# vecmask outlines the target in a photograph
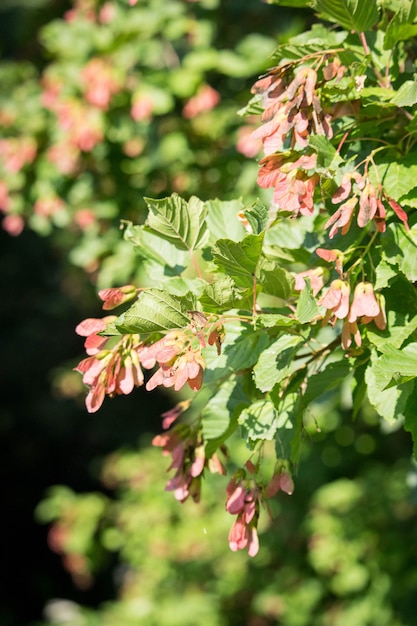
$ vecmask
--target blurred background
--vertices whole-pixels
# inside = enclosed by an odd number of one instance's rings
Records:
[[[0,625],[146,626],[347,626],[411,626],[417,623],[417,475],[408,434],[394,426],[385,428],[365,401],[355,420],[344,389],[331,393],[306,416],[306,437],[294,495],[273,503],[273,519],[263,512],[260,554],[254,559],[230,552],[226,540],[231,521],[223,506],[226,479],[209,476],[204,485],[202,504],[179,504],[164,489],[167,461],[149,445],[153,435],[161,430],[160,414],[176,403],[169,394],[149,395],[142,389],[106,402],[98,413],[87,414],[81,377],[71,370],[83,356],[82,340],[73,331],[80,319],[102,315],[97,290],[140,278],[140,262],[121,236],[120,220],[142,221],[144,214],[143,196],[162,197],[175,192],[188,196],[255,199],[258,147],[249,137],[258,120],[236,114],[249,100],[251,84],[271,63],[270,56],[277,44],[308,27],[313,16],[309,11],[289,10],[254,0],[238,3],[233,0],[139,0],[133,8],[125,0],[3,0],[0,7],[0,173],[1,337],[2,360],[0,420],[3,491]]]

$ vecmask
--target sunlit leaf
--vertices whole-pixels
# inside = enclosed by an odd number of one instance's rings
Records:
[[[396,387],[384,388],[389,382],[391,376],[387,372],[387,377],[378,365],[380,357],[373,353],[370,365],[366,368],[365,375],[365,379],[367,386],[367,395],[370,402],[374,407],[380,416],[392,423],[399,418],[403,417],[406,407],[408,399],[413,388],[413,382],[408,382]]]
[[[317,163],[318,167],[322,167],[328,169],[335,169],[341,165],[343,161],[333,144],[325,136],[319,135],[312,135],[309,139],[309,145],[311,145],[317,153]]]
[[[297,368],[297,364],[294,361],[294,356],[300,345],[304,340],[300,337],[288,334],[284,334],[273,342],[267,349],[263,351],[253,370],[255,383],[258,389],[263,392],[270,391],[277,383],[281,381]]]
[[[225,277],[219,278],[212,283],[206,285],[202,294],[199,298],[200,303],[205,311],[216,313],[227,308],[229,309],[238,307],[241,297],[232,278],[227,276]]]
[[[325,19],[336,22],[348,30],[353,30],[360,32],[368,30],[372,28],[378,20],[379,16],[379,12],[377,0],[315,0],[313,6],[321,15]]]
[[[417,314],[410,319],[410,316],[398,311],[389,310],[387,314],[387,328],[384,330],[379,330],[371,326],[367,327],[366,333],[369,340],[380,352],[386,352],[394,348],[399,349],[403,344],[417,328]]]
[[[389,388],[392,381],[396,384],[400,384],[401,377],[417,377],[417,343],[411,343],[400,350],[387,345],[384,352],[373,365],[373,373],[375,377],[375,386],[381,391]]]
[[[272,261],[263,260],[258,269],[258,282],[263,293],[269,294],[284,300],[288,299],[292,291],[294,280],[293,276],[276,262]]]
[[[258,234],[262,232],[266,228],[268,221],[268,210],[262,202],[258,199],[242,212],[246,218],[252,230],[252,234]]]
[[[412,106],[417,103],[417,82],[414,80],[409,80],[404,82],[395,94],[391,101],[394,104],[399,107]],[[415,28],[417,34],[417,25]]]
[[[417,224],[408,231],[401,223],[391,223],[387,228],[383,241],[384,248],[387,261],[392,264],[396,264],[406,277],[412,282],[417,282]]]
[[[235,241],[239,241],[245,236],[246,232],[242,224],[238,218],[238,214],[243,208],[241,200],[222,201],[218,199],[213,200],[209,200],[205,203],[207,210],[206,222],[209,230],[209,245],[214,245],[218,239],[222,239],[226,238]]]
[[[386,30],[384,40],[384,47],[387,51],[395,47],[398,42],[412,38],[417,34],[417,25],[413,23],[417,15],[417,0],[399,0],[399,6],[389,24]]]
[[[139,258],[152,260],[159,264],[163,267],[167,265],[170,267],[185,268],[189,261],[189,252],[178,248],[174,244],[147,230],[144,226],[136,225],[137,226],[129,225],[126,229],[124,235],[125,239],[133,244],[135,250]]]
[[[417,186],[417,165],[414,157],[408,157],[404,159],[396,159],[389,162],[381,163],[377,164],[378,175],[378,179],[375,179],[375,183],[381,182],[387,195],[397,201],[400,201],[401,197],[407,194]]]
[[[186,311],[192,308],[189,300],[176,297],[157,289],[149,289],[141,293],[137,301],[123,314],[115,321],[115,327],[123,333],[148,333],[185,327],[190,321]]]
[[[232,416],[238,406],[243,407],[247,404],[248,400],[241,387],[240,381],[231,375],[221,386],[217,393],[210,398],[202,412],[202,423],[204,438],[210,440],[217,439],[226,433],[229,429],[231,425]],[[236,426],[235,420],[233,425]]]
[[[259,235],[246,235],[241,242],[237,243],[229,239],[222,239],[218,240],[212,249],[212,253],[214,261],[221,271],[239,280],[239,284],[249,286],[253,283],[255,273],[259,260],[262,248],[263,240],[263,232]]]
[[[241,412],[239,416],[238,421],[242,429],[243,436],[249,444],[261,440],[273,440],[278,427],[278,414],[272,402],[267,399],[262,399],[252,404]]]
[[[180,249],[190,251],[203,246],[208,241],[208,232],[205,220],[207,209],[203,202],[194,196],[187,202],[175,193],[172,196],[158,200],[145,198],[149,211],[145,226],[155,235],[172,243]]]
[[[352,366],[348,359],[340,352],[340,360],[330,363],[318,373],[308,377],[306,389],[303,395],[303,404],[307,405],[311,402],[318,399],[331,390],[339,386],[345,381],[352,369]]]
[[[297,302],[296,315],[299,322],[303,324],[311,322],[315,318],[320,316],[320,311],[311,289],[307,284],[302,291]]]

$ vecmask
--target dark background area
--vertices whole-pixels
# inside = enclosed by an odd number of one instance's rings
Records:
[[[1,552],[1,575],[0,626],[21,626],[40,620],[45,602],[54,597],[68,597],[92,607],[114,594],[110,576],[98,575],[93,588],[80,592],[62,566],[61,558],[51,551],[47,543],[47,528],[34,519],[34,510],[51,485],[64,484],[79,492],[98,489],[98,468],[104,455],[122,445],[136,443],[141,433],[159,427],[159,414],[165,408],[164,397],[153,394],[150,407],[149,398],[138,400],[138,394],[145,394],[143,389],[114,403],[107,401],[99,414],[89,415],[83,404],[53,392],[53,374],[63,364],[73,368],[84,355],[82,341],[72,330],[82,318],[101,315],[101,308],[93,286],[82,271],[69,264],[50,238],[42,238],[27,230],[15,239],[0,229],[1,348],[0,405],[0,454],[3,477]],[[37,41],[37,30],[51,18],[62,15],[70,4],[59,0],[3,1],[0,7],[0,37],[2,58],[17,60],[29,58],[42,64],[42,50]]]
[[[1,542],[2,566],[0,626],[21,626],[41,617],[42,609],[48,599],[55,597],[70,597],[92,606],[113,592],[111,581],[99,577],[91,590],[82,593],[74,586],[60,559],[47,545],[47,529],[34,520],[34,509],[51,485],[64,484],[77,491],[93,490],[99,488],[98,469],[102,457],[119,446],[136,443],[141,433],[159,425],[158,416],[165,406],[163,397],[153,394],[150,407],[148,398],[142,388],[129,396],[106,402],[99,414],[88,415],[84,405],[53,393],[52,374],[59,364],[74,366],[83,355],[81,338],[71,331],[80,320],[101,310],[93,288],[88,285],[82,272],[68,266],[51,246],[51,240],[40,238],[27,230],[16,240],[0,230],[1,271],[0,276],[2,297],[1,316],[1,345],[2,357],[0,434],[0,455],[2,460],[4,488]],[[145,396],[138,402],[141,392]]]

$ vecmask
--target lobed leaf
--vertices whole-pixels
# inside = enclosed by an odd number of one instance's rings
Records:
[[[263,239],[263,233],[256,235],[247,235],[238,243],[228,239],[219,239],[213,247],[212,252],[214,261],[221,271],[237,280],[238,284],[250,287],[253,283],[256,269],[258,264],[262,249]]]
[[[352,364],[347,360],[341,352],[340,355],[340,360],[330,363],[320,371],[308,378],[306,389],[302,397],[303,405],[306,406],[311,402],[318,399],[325,394],[336,387],[339,387],[349,375],[352,370]]]
[[[405,81],[395,93],[391,100],[391,103],[399,107],[407,107],[415,105],[417,102],[417,82],[414,80]],[[415,28],[417,35],[417,25]]]
[[[310,287],[306,284],[299,297],[297,302],[296,315],[297,319],[301,324],[305,324],[311,322],[316,318],[320,317],[320,310],[317,304],[317,302]]]
[[[241,296],[237,290],[234,282],[232,278],[228,276],[219,278],[212,283],[206,285],[203,292],[199,298],[199,300],[204,310],[208,312],[219,313],[220,311],[238,307]]]
[[[413,37],[417,34],[417,25],[413,24],[413,23],[417,16],[417,0],[400,0],[399,10],[395,13],[386,30],[384,38],[384,49],[389,50],[393,49],[399,41],[407,40]]]
[[[216,394],[211,397],[202,411],[202,425],[204,438],[208,440],[218,439],[226,433],[231,434],[229,431],[231,424],[236,426],[236,418],[232,422],[232,417],[236,410],[245,406],[248,402],[248,398],[244,393],[241,386],[240,380],[233,376],[231,376],[222,384]]]
[[[242,434],[249,446],[253,448],[257,441],[262,440],[273,440],[278,427],[278,414],[271,400],[267,399],[262,399],[252,404],[241,412],[238,418],[238,422],[242,429]]]
[[[238,214],[243,208],[241,200],[222,201],[218,199],[206,201],[207,214],[206,221],[209,232],[209,245],[214,245],[218,239],[222,239],[227,238],[236,242],[241,240],[244,236],[246,232],[242,224],[238,218]]]
[[[382,240],[384,247],[386,257],[389,263],[396,264],[410,282],[417,282],[417,225],[415,225],[408,231],[402,224],[396,223],[391,223],[387,228],[384,238]]]
[[[191,251],[204,246],[208,239],[208,231],[206,221],[207,208],[203,202],[194,196],[187,202],[175,193],[169,197],[161,199],[156,199],[144,198],[149,211],[145,226],[155,235],[172,243],[179,249]]]
[[[390,381],[384,374],[378,364],[380,357],[373,351],[371,358],[371,364],[366,368],[365,375],[365,380],[367,387],[367,395],[370,402],[377,411],[379,415],[391,423],[403,416],[406,408],[408,399],[413,389],[413,382],[407,382],[397,386],[384,389],[385,385]]]
[[[377,185],[379,181],[382,183],[385,193],[396,201],[400,201],[401,197],[407,194],[417,186],[417,165],[414,157],[406,157],[406,158],[394,160],[377,164],[378,178],[374,180]]]
[[[292,291],[294,283],[294,278],[290,273],[280,266],[278,262],[262,259],[257,272],[258,283],[263,293],[271,295],[284,300],[288,299]]]
[[[274,386],[285,378],[298,367],[294,362],[294,356],[300,346],[305,340],[298,336],[287,334],[283,334],[266,349],[261,354],[253,370],[254,380],[257,387],[260,391],[265,392],[271,391]]]
[[[186,311],[193,308],[188,298],[179,298],[157,289],[149,289],[141,293],[135,303],[115,321],[115,327],[122,333],[148,333],[164,331],[185,327],[190,321]]]
[[[252,230],[252,233],[256,235],[264,231],[267,225],[268,221],[268,210],[262,202],[258,199],[242,212],[247,220]]]
[[[403,344],[417,329],[417,315],[415,315],[408,320],[409,316],[397,311],[388,311],[387,316],[388,326],[384,331],[379,330],[375,331],[369,326],[366,331],[368,340],[382,353],[393,348],[399,349]]]
[[[178,269],[180,268],[185,269],[189,262],[189,255],[188,251],[180,249],[166,239],[162,239],[159,235],[147,230],[143,225],[129,225],[124,232],[124,238],[133,244],[136,254],[144,260],[151,260],[163,267],[167,266]]]
[[[293,60],[300,59],[307,55],[322,51],[324,49],[339,48],[348,34],[345,32],[332,31],[322,24],[313,24],[311,29],[293,37],[286,43],[279,45],[275,51],[274,56],[277,60],[288,59]]]
[[[382,391],[391,387],[392,380],[396,386],[402,377],[410,379],[417,376],[417,343],[411,343],[400,350],[389,345],[385,346],[384,352],[373,365],[373,374],[375,378],[375,384],[377,389]]]
[[[379,10],[377,0],[315,0],[313,5],[323,18],[336,22],[346,29],[360,32],[370,30],[379,19]]]

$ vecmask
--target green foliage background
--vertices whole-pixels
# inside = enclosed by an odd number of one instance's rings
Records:
[[[263,518],[261,551],[254,561],[243,553],[231,554],[225,541],[231,519],[221,508],[226,479],[205,480],[203,503],[179,505],[164,489],[164,464],[159,451],[149,449],[150,434],[160,429],[159,413],[173,402],[171,397],[147,398],[138,389],[132,397],[115,400],[98,416],[86,417],[82,403],[84,392],[77,378],[67,368],[76,363],[81,347],[68,329],[94,310],[96,288],[129,280],[137,272],[133,256],[119,235],[119,219],[143,220],[145,206],[142,196],[162,197],[176,191],[188,196],[254,199],[259,192],[255,185],[257,164],[235,151],[241,121],[235,113],[248,99],[249,86],[267,66],[266,59],[277,43],[306,28],[309,12],[293,12],[278,5],[306,6],[305,2],[279,3],[274,8],[252,0],[244,3],[210,0],[192,2],[148,0],[131,9],[120,0],[118,23],[101,28],[61,19],[64,5],[56,5],[58,19],[50,21],[51,4],[30,14],[34,24],[48,21],[38,33],[43,46],[5,47],[0,74],[5,89],[0,97],[0,109],[14,115],[13,125],[2,128],[2,136],[34,136],[38,142],[38,157],[18,173],[5,173],[13,194],[14,210],[36,234],[26,231],[16,241],[3,234],[4,342],[4,457],[19,480],[13,483],[10,504],[17,512],[4,536],[12,571],[29,570],[19,594],[32,599],[34,609],[22,611],[17,594],[10,593],[1,618],[7,626],[24,623],[80,626],[111,625],[300,626],[412,626],[415,622],[415,590],[417,583],[416,474],[409,437],[401,430],[380,426],[373,409],[365,403],[354,421],[343,387],[332,390],[309,410],[295,494],[273,503],[273,519]],[[81,154],[81,169],[72,175],[60,174],[45,155],[61,131],[55,117],[41,104],[41,74],[49,70],[62,77],[71,98],[81,99],[80,72],[90,56],[112,54],[121,75],[133,74],[153,95],[156,105],[152,119],[134,123],[129,114],[131,87],[127,82],[102,116],[103,138],[91,152]],[[37,522],[53,523],[48,542],[65,558],[52,560],[49,569],[42,567],[43,552],[19,551],[19,540],[32,526],[35,509]],[[182,114],[185,103],[206,81],[222,94],[219,107],[188,120]],[[65,205],[49,218],[32,212],[35,200],[58,193]],[[95,217],[88,229],[79,229],[73,215],[87,207]],[[128,158],[122,148],[133,136],[144,151]],[[32,537],[46,545],[44,530],[37,526]],[[160,63],[162,51],[168,54],[168,63]],[[21,505],[32,491],[29,508]],[[132,58],[141,62],[132,71]],[[41,617],[40,603],[47,605]],[[242,445],[241,460],[247,459]]]

